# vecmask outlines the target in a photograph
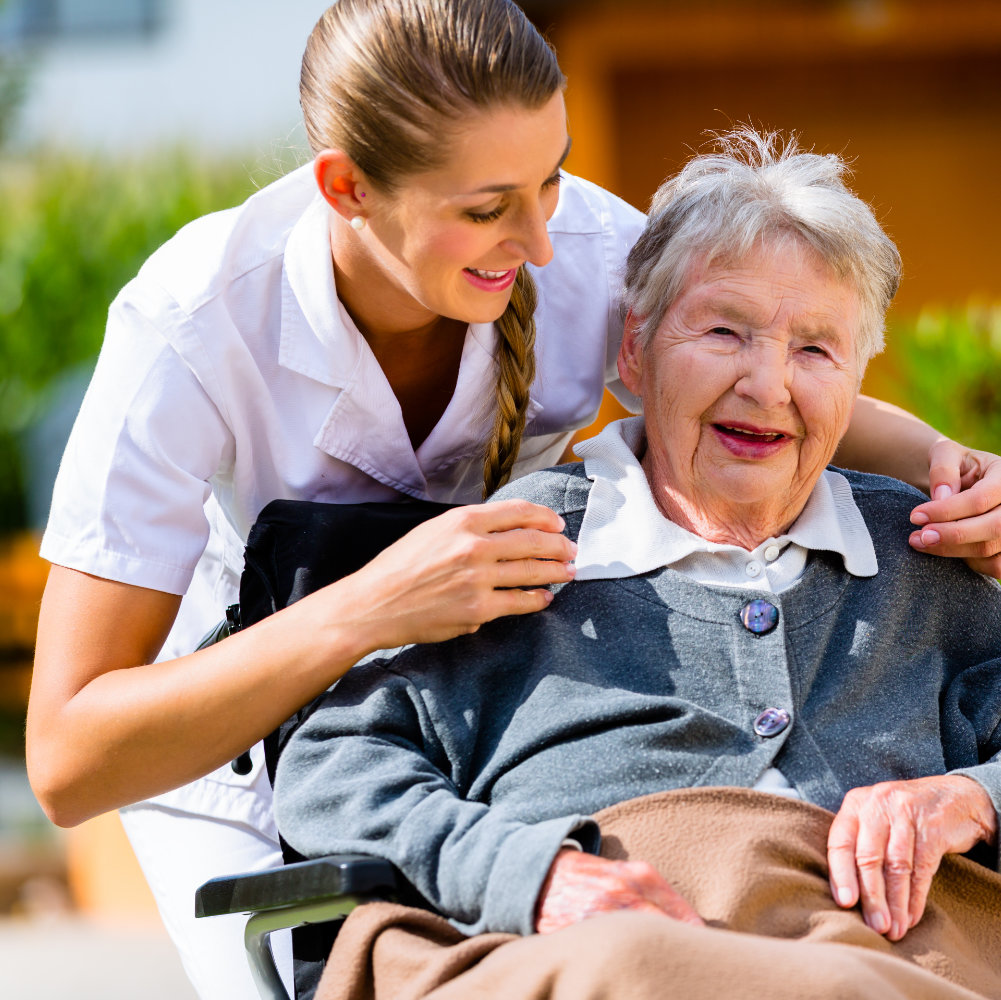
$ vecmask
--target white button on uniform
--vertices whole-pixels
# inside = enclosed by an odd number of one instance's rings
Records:
[[[773,544],[768,546],[764,551],[764,558],[769,562],[771,562],[778,558],[780,551],[779,547]]]
[[[762,571],[762,565],[757,561],[752,560],[745,565],[746,572],[749,577],[754,578],[758,577]]]

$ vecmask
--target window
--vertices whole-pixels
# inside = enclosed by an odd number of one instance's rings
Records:
[[[125,38],[149,38],[156,34],[163,25],[167,0],[5,0],[0,0],[0,41],[9,43],[116,37]]]

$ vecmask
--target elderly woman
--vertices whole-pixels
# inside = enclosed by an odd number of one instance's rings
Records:
[[[305,856],[355,850],[388,857],[442,917],[390,904],[366,906],[350,917],[334,948],[337,973],[320,983],[323,997],[641,997],[669,995],[803,997],[960,997],[1001,995],[1001,877],[958,855],[976,848],[996,866],[997,815],[1001,804],[1001,587],[971,570],[917,554],[907,545],[907,520],[916,492],[897,481],[827,468],[851,414],[866,363],[880,349],[884,316],[898,284],[899,255],[866,206],[845,188],[842,162],[747,132],[725,141],[719,155],[698,157],[661,189],[627,267],[629,314],[620,362],[622,380],[643,400],[644,416],[614,425],[578,450],[585,462],[533,475],[506,491],[553,507],[578,543],[577,576],[541,615],[486,624],[478,633],[357,668],[320,701],[281,759],[276,787],[279,828]]]

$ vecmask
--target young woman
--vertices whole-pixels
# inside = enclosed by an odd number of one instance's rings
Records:
[[[555,514],[522,502],[475,505],[504,479],[557,462],[572,432],[593,420],[606,384],[627,400],[614,369],[623,326],[616,295],[618,268],[642,225],[642,215],[610,194],[560,172],[569,148],[560,69],[545,42],[510,0],[339,0],[316,25],[304,57],[300,97],[315,160],[234,209],[196,221],[159,250],[112,304],[104,348],[62,464],[42,552],[53,564],[42,607],[28,726],[28,771],[39,799],[55,822],[68,826],[117,806],[192,979],[203,997],[254,996],[242,953],[242,920],[192,921],[192,892],[207,877],[280,863],[268,785],[257,741],[374,649],[451,637],[501,615],[542,610],[550,600],[546,585],[572,579],[574,549]],[[247,531],[261,508],[277,496],[347,502],[425,497],[473,504],[427,523],[360,571],[221,644],[191,652],[235,594]],[[931,483],[958,489],[961,471],[971,489],[925,508],[944,554],[974,554],[950,542],[952,531],[973,548],[998,531],[1001,462],[943,441],[925,425],[870,400],[859,412],[842,459],[928,484],[927,457],[934,444]],[[252,773],[237,776],[228,762],[252,746]]]

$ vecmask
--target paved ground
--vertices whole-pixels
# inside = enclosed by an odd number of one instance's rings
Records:
[[[133,927],[94,923],[75,917],[48,917],[33,920],[0,918],[0,999],[5,1000],[134,1000],[196,1000],[196,995],[184,975],[175,951],[162,928],[152,924]]]

